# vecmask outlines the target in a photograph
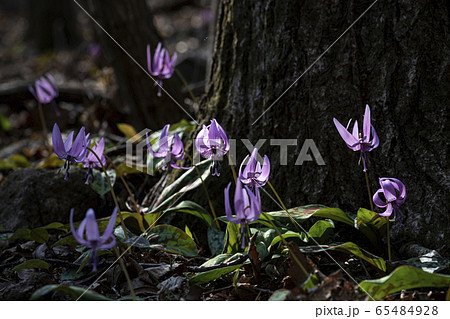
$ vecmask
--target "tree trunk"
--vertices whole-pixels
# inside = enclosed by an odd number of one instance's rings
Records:
[[[374,1],[285,1],[266,0],[262,1],[219,1],[216,37],[210,82],[202,110],[205,124],[214,116],[224,128],[230,138],[236,139],[237,165],[249,152],[239,139],[248,138],[253,145],[260,139],[268,139],[261,148],[260,155],[268,154],[272,167],[270,180],[288,207],[317,203],[340,208],[354,214],[359,207],[370,208],[362,166],[358,166],[359,155],[347,148],[333,124],[333,116],[345,125],[350,118],[357,119],[361,127],[365,104],[371,106],[372,122],[380,139],[380,146],[369,154],[369,176],[372,195],[379,187],[378,177],[396,177],[405,183],[408,196],[402,210],[407,216],[402,228],[397,222],[393,227],[394,249],[408,241],[415,241],[446,254],[450,253],[449,238],[449,194],[450,186],[448,166],[448,110],[450,74],[449,23],[449,6],[443,1],[379,1],[346,33],[331,47],[305,75],[282,96],[284,92]],[[310,149],[311,160],[295,165],[306,139],[313,139],[326,165],[318,165]],[[233,179],[230,170],[225,166],[220,179],[209,180],[210,191],[220,195],[216,206],[223,207],[223,188]],[[280,146],[270,145],[269,139],[293,139],[297,146],[287,146],[287,165],[280,165]],[[263,210],[280,209],[268,197],[262,194]],[[275,101],[274,105],[258,120],[259,116]]]
[[[118,86],[121,103],[128,116],[127,121],[139,129],[148,128],[155,130],[160,128],[166,124],[176,122],[185,116],[183,112],[163,91],[161,97],[157,97],[157,89],[153,80],[131,60],[107,34],[95,26],[98,30],[103,50],[114,68]],[[161,40],[152,22],[152,16],[145,2],[141,0],[113,1],[103,0],[92,0],[94,11],[94,16],[102,27],[147,71],[147,65],[146,46],[150,43],[152,54]],[[174,75],[171,79],[165,80],[163,84],[164,89],[180,103],[182,99],[180,94],[181,90],[181,83]]]

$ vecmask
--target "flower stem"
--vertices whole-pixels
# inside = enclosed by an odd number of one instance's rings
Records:
[[[261,212],[266,219],[270,222],[272,226],[276,231],[278,235],[281,239],[283,243],[288,249],[290,252],[291,250],[287,242],[276,225],[273,222],[270,218],[265,212]],[[309,275],[309,274],[302,264],[298,259],[296,255],[292,252],[291,251],[291,255],[294,260],[306,276],[308,279]]]
[[[232,172],[235,183],[236,185],[237,183],[237,177],[235,169],[231,159],[230,153],[228,152],[227,151],[227,155],[230,167],[231,167]]]
[[[43,111],[42,105],[39,101],[38,103],[38,107],[39,115],[43,132],[44,138],[44,143],[46,147],[50,147],[47,140],[48,133],[47,128]]]
[[[370,189],[368,176],[367,171],[363,172],[365,173],[365,177],[366,183],[369,199],[370,207],[371,207],[371,211],[374,211],[373,203]]]
[[[114,250],[117,256],[118,260],[126,278],[130,291],[131,295],[133,300],[136,301],[136,296],[132,285],[131,280],[128,273],[126,268],[124,264],[117,248],[118,247],[114,247]]]
[[[389,222],[389,217],[385,217],[387,218],[387,238],[388,254],[388,260],[391,261],[391,255],[390,238],[390,233],[389,226],[390,220]]]
[[[182,75],[178,70],[179,69],[175,69],[175,71],[177,75],[182,82],[183,84],[186,88],[194,103],[198,105],[197,106],[200,104],[189,87],[186,81]]]
[[[290,213],[287,209],[280,197],[276,191],[273,186],[270,182],[271,181],[267,181],[267,183],[275,195],[277,199],[286,213],[287,213],[291,221],[294,225],[296,227],[297,231],[301,232],[301,230],[298,226],[296,221],[293,218]]]
[[[140,213],[140,211],[136,201],[128,185],[123,176],[120,172],[118,172],[117,168],[113,162],[108,156],[104,155],[106,159],[110,161],[116,173],[120,178],[126,189],[131,199],[136,212]]]
[[[185,154],[189,159],[191,162],[197,173],[200,178],[202,184],[208,201],[212,214],[215,220],[216,224],[218,230],[221,230],[220,225],[217,219],[217,215],[216,214],[212,203],[206,186],[203,179],[201,174],[198,168],[194,162],[191,156],[186,152]]]
[[[124,234],[126,240],[128,240],[128,237],[124,223],[121,211],[112,185],[109,177],[107,173],[106,169],[98,155],[89,147],[87,147],[87,148],[96,158],[100,164],[107,181],[110,188],[110,191],[114,201],[115,205],[118,209],[119,216],[120,218],[121,224]]]

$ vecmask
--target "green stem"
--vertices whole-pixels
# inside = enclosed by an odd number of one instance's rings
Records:
[[[188,157],[196,171],[198,175],[199,176],[205,192],[208,202],[217,226],[218,230],[221,230],[220,225],[217,219],[217,215],[216,214],[212,203],[206,186],[203,179],[201,174],[198,168],[194,162],[192,158],[189,154],[185,153],[186,156]]]
[[[230,167],[231,167],[232,172],[235,183],[236,185],[237,183],[237,177],[235,169],[231,159],[230,153],[228,152],[227,151],[227,155]]]
[[[387,218],[387,238],[388,254],[388,260],[391,261],[391,255],[390,238],[390,233],[389,226],[390,220],[389,222],[389,217],[385,217]]]
[[[110,191],[114,201],[115,205],[118,209],[119,216],[120,218],[121,224],[124,234],[126,240],[128,240],[128,237],[124,223],[121,211],[114,191],[109,177],[106,170],[101,160],[97,154],[89,147],[86,148],[96,157],[101,166],[107,181],[110,188]]]
[[[302,264],[298,259],[296,255],[292,252],[287,242],[277,227],[270,218],[265,212],[261,212],[266,219],[270,222],[272,226],[280,237],[283,242],[283,243],[288,249],[291,253],[291,255],[294,260],[306,276],[308,279],[309,274]]]
[[[291,221],[294,225],[296,227],[297,231],[301,232],[301,230],[298,226],[296,221],[293,218],[289,212],[278,194],[273,186],[270,182],[271,181],[267,181],[267,183],[269,186],[284,210],[288,215]]]
[[[126,189],[131,199],[136,212],[140,213],[140,211],[136,201],[127,183],[120,172],[118,172],[117,168],[113,162],[108,156],[104,155],[106,159],[110,161],[116,173],[120,178]]]
[[[136,296],[132,285],[131,280],[128,273],[126,268],[124,264],[117,248],[118,247],[114,247],[114,250],[117,256],[118,260],[126,278],[130,291],[133,300],[136,301]]]
[[[200,104],[189,87],[186,81],[180,72],[176,69],[175,70],[175,71],[177,75],[182,82],[183,84],[186,88],[194,103],[198,105],[197,106]]]
[[[363,172],[365,173],[365,177],[366,183],[369,199],[371,210],[372,211],[374,211],[373,203],[370,189],[368,176],[367,171]]]
[[[46,147],[50,147],[47,140],[48,133],[47,129],[44,115],[42,105],[39,101],[38,103],[38,107],[39,115],[43,132],[44,138],[44,143]]]

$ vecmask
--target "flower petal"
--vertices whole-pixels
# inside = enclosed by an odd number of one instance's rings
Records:
[[[359,141],[343,127],[341,123],[334,118],[333,119],[335,126],[342,138],[344,140],[348,147],[352,147],[353,145],[358,144]]]
[[[383,198],[384,196],[383,191],[384,190],[380,189],[374,194],[373,199],[373,201],[375,205],[381,208],[386,207],[387,205],[387,204],[382,198],[381,200],[380,194],[383,194]]]
[[[114,209],[107,226],[103,234],[100,239],[99,244],[102,245],[107,242],[110,237],[113,237],[114,239],[113,231],[114,233],[114,228],[116,221],[118,211],[118,207],[116,206]]]
[[[75,239],[81,244],[86,246],[87,243],[82,236],[81,237],[77,231],[76,231],[73,223],[73,219],[74,209],[72,208],[70,212],[70,225],[72,234]]]
[[[67,157],[67,153],[63,142],[60,130],[57,124],[55,123],[53,128],[52,135],[52,142],[55,154],[60,158],[64,159]]]
[[[166,124],[162,130],[159,140],[159,152],[166,151],[170,150],[169,149],[169,139],[168,135],[170,124]]]
[[[88,241],[96,241],[98,242],[100,238],[99,233],[99,231],[97,223],[95,216],[94,210],[90,208],[86,213],[86,218],[85,216],[86,224],[86,237]]]
[[[364,117],[363,122],[363,141],[365,142],[369,142],[370,140],[371,127],[370,108],[368,105],[366,105]]]
[[[224,188],[225,204],[225,212],[228,220],[233,223],[236,224],[240,223],[239,222],[237,218],[233,217],[232,212],[232,210],[230,204],[229,194],[229,190],[231,186],[231,181],[225,189]]]
[[[269,159],[266,154],[264,157],[261,173],[257,178],[257,179],[260,183],[260,186],[264,186],[267,182],[269,178],[270,172],[270,163]]]

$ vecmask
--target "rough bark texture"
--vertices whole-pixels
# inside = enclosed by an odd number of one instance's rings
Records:
[[[120,98],[123,106],[129,115],[127,121],[139,129],[146,128],[156,130],[168,123],[175,123],[185,116],[183,111],[163,92],[161,97],[157,97],[157,91],[154,81],[141,69],[102,31],[95,26],[99,33],[104,51],[114,69],[119,89]],[[103,0],[92,0],[94,16],[106,31],[147,71],[147,65],[146,46],[150,43],[152,54],[156,48],[157,43],[161,41],[152,21],[152,16],[145,2],[141,0],[113,1]],[[171,79],[165,80],[162,86],[178,101],[183,101],[180,95],[181,89],[181,83],[174,75]]]
[[[288,207],[317,203],[339,207],[354,214],[359,207],[369,207],[362,166],[358,166],[358,154],[347,148],[334,126],[333,116],[345,125],[350,118],[357,119],[361,126],[365,105],[369,104],[372,111],[372,122],[380,139],[380,146],[370,153],[369,176],[373,194],[378,187],[378,177],[395,177],[403,181],[407,189],[407,199],[402,211],[408,215],[402,228],[396,222],[393,228],[394,248],[407,241],[414,241],[449,255],[449,211],[448,207],[450,186],[448,163],[448,117],[450,73],[449,24],[449,6],[443,1],[379,1],[252,127],[253,122],[316,60],[373,1],[266,1],[221,1],[219,5],[215,47],[209,89],[202,109],[205,123],[212,117],[217,118],[231,138],[249,138],[253,145],[260,139],[297,139],[297,146],[288,146],[288,166],[280,166],[280,148],[265,142],[260,153],[269,155],[272,166],[271,180]],[[314,161],[295,166],[295,162],[305,139],[313,139],[327,165],[319,166]],[[208,182],[213,194],[223,194],[223,188],[232,179],[230,171],[225,166],[221,179]],[[248,152],[239,140],[236,147],[238,164]],[[278,209],[267,196],[263,196],[263,209]],[[223,199],[218,199],[217,207],[222,207]]]

